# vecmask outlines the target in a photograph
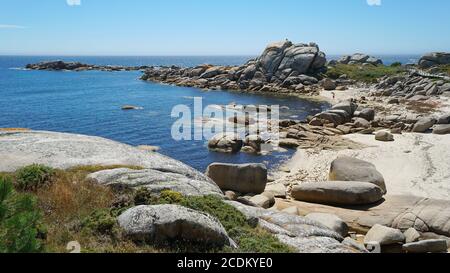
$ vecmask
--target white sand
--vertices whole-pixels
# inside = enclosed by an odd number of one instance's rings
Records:
[[[416,196],[450,200],[450,135],[443,136],[428,134],[413,134],[395,135],[395,142],[379,142],[371,135],[354,134],[345,137],[354,141],[364,144],[369,147],[359,150],[323,151],[318,154],[305,150],[299,150],[286,165],[291,169],[291,174],[284,175],[281,181],[297,182],[306,181],[322,181],[327,180],[331,162],[339,156],[344,155],[351,156],[374,163],[385,178],[389,194],[411,194]]]

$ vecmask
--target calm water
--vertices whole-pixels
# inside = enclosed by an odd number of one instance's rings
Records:
[[[207,92],[192,88],[175,87],[139,81],[140,72],[103,72],[97,71],[71,72],[29,71],[17,69],[38,61],[60,59],[67,61],[77,61],[93,64],[136,65],[171,65],[192,66],[204,63],[231,65],[244,63],[249,57],[0,57],[0,127],[16,127],[85,134],[99,136],[134,145],[153,145],[161,147],[160,152],[183,162],[203,172],[211,162],[245,163],[250,162],[266,163],[270,167],[291,155],[293,151],[261,157],[242,153],[235,155],[227,155],[208,151],[206,141],[174,141],[171,137],[171,126],[176,119],[171,118],[172,107],[179,104],[193,105],[193,97],[203,97],[203,104],[217,104],[222,105],[234,102],[241,104],[255,104],[289,106],[290,110],[281,114],[286,118],[294,116],[299,119],[305,118],[308,114],[316,114],[329,106],[325,103],[312,102],[290,97],[279,97],[259,96],[240,93],[219,91]],[[141,106],[145,110],[124,112],[120,107],[126,104]]]

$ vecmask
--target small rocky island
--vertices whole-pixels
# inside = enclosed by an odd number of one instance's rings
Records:
[[[325,55],[316,44],[294,44],[288,40],[268,45],[261,56],[240,66],[154,67],[116,68],[59,62],[40,63],[26,67],[35,70],[143,70],[142,80],[213,90],[231,90],[245,92],[309,95],[329,101],[332,105],[328,110],[303,120],[279,120],[280,139],[276,141],[257,135],[248,135],[241,140],[232,131],[215,136],[207,144],[212,152],[232,153],[245,152],[261,154],[261,145],[268,144],[281,148],[296,149],[296,154],[278,170],[271,171],[261,164],[233,164],[213,163],[203,174],[181,163],[153,152],[94,137],[46,132],[10,130],[0,133],[0,172],[13,173],[30,164],[37,163],[72,174],[75,168],[85,167],[81,180],[111,191],[111,201],[101,207],[107,214],[111,229],[103,230],[102,236],[112,239],[115,228],[121,231],[120,242],[130,242],[134,251],[138,242],[152,247],[184,241],[200,246],[203,251],[224,251],[355,253],[368,252],[366,246],[379,246],[382,252],[410,253],[447,252],[450,240],[450,189],[448,185],[450,141],[450,55],[446,53],[425,54],[416,65],[399,64],[385,65],[377,58],[359,53],[328,62]],[[226,121],[252,127],[252,118]],[[85,226],[67,221],[67,225],[81,233]],[[248,106],[223,105],[246,113]],[[245,248],[254,242],[267,248],[249,250]],[[232,216],[232,221],[222,215],[223,211]],[[86,223],[98,223],[91,218]]]

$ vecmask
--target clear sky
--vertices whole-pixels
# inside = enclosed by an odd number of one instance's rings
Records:
[[[345,54],[357,52],[376,54],[419,54],[431,51],[450,51],[450,1],[446,0],[0,0],[0,54],[53,55],[252,55],[259,54],[268,43],[288,38],[294,42],[317,42],[327,54]]]

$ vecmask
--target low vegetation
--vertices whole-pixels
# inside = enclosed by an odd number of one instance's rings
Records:
[[[53,169],[42,165],[35,164],[19,169],[15,174],[15,178],[17,186],[20,190],[27,191],[35,191],[43,187],[48,186],[51,182],[54,171]]]
[[[350,79],[367,83],[375,83],[381,78],[385,76],[390,76],[398,74],[405,72],[405,69],[400,65],[396,65],[388,66],[380,65],[376,66],[372,65],[353,65],[337,64],[336,66],[330,67],[326,73],[326,76],[333,79],[337,79],[343,75],[345,75]]]
[[[44,237],[45,232],[42,228],[41,221],[41,214],[36,205],[36,199],[28,194],[17,193],[13,188],[13,184],[10,178],[0,177],[0,253],[34,253],[43,251],[41,242]]]
[[[450,64],[446,64],[448,65],[444,65],[436,66],[436,70],[441,73],[446,73],[449,77],[450,75]]]
[[[232,206],[225,203],[219,198],[215,196],[185,197],[178,193],[170,191],[165,191],[161,193],[160,197],[147,199],[151,201],[146,205],[167,204],[175,204],[206,213],[214,217],[219,220],[226,230],[231,238],[239,245],[239,250],[228,248],[220,251],[229,252],[256,253],[289,253],[295,251],[286,245],[281,243],[277,238],[263,230],[253,227],[247,220],[245,216],[238,210]],[[145,188],[140,194],[145,191]]]
[[[0,252],[68,252],[67,246],[69,242],[78,241],[82,247],[83,252],[117,253],[191,252],[206,251],[195,246],[178,242],[171,246],[163,248],[134,242],[127,239],[122,233],[116,219],[123,211],[137,205],[176,204],[207,213],[219,220],[232,238],[241,247],[237,250],[229,248],[209,250],[215,252],[252,252],[269,253],[294,252],[291,248],[281,243],[272,235],[251,225],[242,213],[216,196],[188,197],[174,191],[164,191],[158,196],[145,189],[136,191],[116,190],[98,184],[85,178],[89,174],[97,171],[120,168],[140,169],[134,166],[86,166],[74,168],[65,171],[54,169],[39,165],[31,165],[10,174],[0,174]]]

